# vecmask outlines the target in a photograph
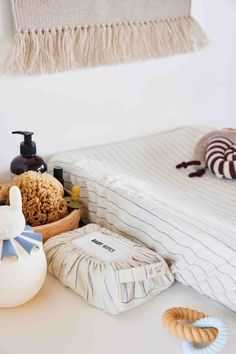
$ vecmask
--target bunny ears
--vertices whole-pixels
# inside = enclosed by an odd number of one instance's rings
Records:
[[[12,186],[10,189],[10,204],[11,208],[15,209],[16,210],[22,210],[22,198],[20,190],[17,186]]]

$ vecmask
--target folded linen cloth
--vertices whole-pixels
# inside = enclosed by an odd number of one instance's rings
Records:
[[[199,26],[190,15],[191,0],[88,0],[11,0],[16,33],[15,34],[14,44],[8,59],[6,70],[11,72],[30,73],[62,71],[82,67],[87,67],[124,62],[135,60],[160,57],[187,52],[200,48],[206,44],[206,38]]]

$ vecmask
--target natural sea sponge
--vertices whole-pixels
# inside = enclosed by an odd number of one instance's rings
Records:
[[[46,173],[40,173],[32,171],[28,171],[14,178],[11,183],[5,184],[0,191],[0,199],[4,199],[9,205],[9,190],[12,185],[18,186],[21,190],[23,211],[27,224],[33,226],[37,226],[53,222],[61,219],[68,214],[67,207],[67,203],[63,197],[64,193],[63,186],[52,176]]]

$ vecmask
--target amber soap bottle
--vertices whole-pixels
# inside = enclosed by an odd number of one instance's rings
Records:
[[[13,160],[10,167],[12,177],[16,176],[14,175],[19,175],[25,172],[30,170],[39,172],[43,173],[47,171],[47,166],[43,159],[39,156],[37,154],[36,145],[34,141],[32,141],[32,135],[34,134],[33,132],[23,131],[15,131],[11,133],[14,134],[19,134],[24,136],[24,141],[21,142],[20,147],[20,155],[13,159]]]

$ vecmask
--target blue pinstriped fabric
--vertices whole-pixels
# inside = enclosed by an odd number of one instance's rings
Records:
[[[89,303],[112,314],[118,314],[142,304],[160,293],[171,286],[174,282],[174,278],[165,261],[154,251],[137,242],[121,236],[109,230],[94,224],[89,224],[82,228],[56,236],[50,239],[45,243],[44,248],[48,263],[48,272],[60,280],[61,283],[67,286],[80,295]],[[106,246],[113,244],[114,249],[117,258],[108,261],[104,256],[104,254],[99,252],[99,245],[94,251],[93,244],[94,233],[100,234]],[[123,254],[120,245],[129,249],[128,253]]]
[[[109,228],[121,233],[134,236],[156,250],[164,257],[169,259],[172,264],[171,268],[176,279],[236,311],[236,220],[235,185],[233,181],[219,180],[209,172],[203,178],[193,180],[186,177],[185,173],[174,169],[178,161],[191,159],[194,147],[199,138],[206,133],[208,129],[196,128],[184,128],[164,134],[151,136],[124,142],[70,152],[61,153],[53,157],[49,164],[49,169],[58,164],[64,167],[65,179],[68,185],[77,184],[81,185],[81,198],[88,207],[87,220]]]

